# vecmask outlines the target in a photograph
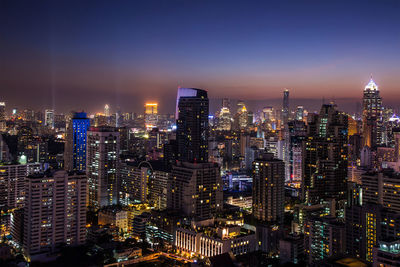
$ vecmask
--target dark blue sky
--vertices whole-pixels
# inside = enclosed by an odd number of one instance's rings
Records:
[[[290,88],[292,96],[298,98],[360,98],[364,87],[372,73],[381,90],[384,99],[400,100],[399,76],[400,50],[400,1],[194,1],[190,0],[180,1],[169,0],[159,1],[0,1],[0,99],[4,99],[11,106],[29,105],[34,108],[52,106],[61,111],[73,108],[84,108],[92,111],[99,110],[108,102],[114,107],[119,105],[125,110],[141,111],[144,100],[157,100],[166,111],[172,108],[177,86],[208,88],[210,97],[229,97],[249,100],[258,99],[268,99],[280,97],[282,88]]]

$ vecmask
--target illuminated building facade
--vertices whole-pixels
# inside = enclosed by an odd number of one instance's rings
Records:
[[[373,149],[378,145],[382,144],[382,101],[378,87],[372,79],[366,86],[363,93],[363,123],[362,130],[363,128],[364,145],[369,147]]]
[[[346,248],[349,255],[363,259],[369,262],[375,262],[376,260],[374,253],[374,249],[379,246],[380,241],[391,240],[398,240],[400,235],[400,213],[387,208],[385,208],[378,204],[368,203],[363,203],[362,206],[356,205],[346,208]]]
[[[45,126],[50,127],[48,128],[54,129],[54,110],[48,109],[46,109],[45,112]]]
[[[5,108],[6,106],[5,102],[0,102],[0,121],[5,121],[6,119],[6,113]]]
[[[114,226],[123,231],[126,232],[128,231],[128,213],[126,210],[122,210],[114,206],[109,206],[99,210],[98,215],[98,224],[101,225],[110,225]]]
[[[148,185],[150,178],[152,174],[152,170],[146,166],[135,166],[128,163],[123,163],[121,166],[121,176],[119,190],[120,190],[119,194],[120,202],[127,205],[140,202],[142,203],[146,203],[148,199]]]
[[[87,138],[87,131],[90,125],[90,121],[84,112],[74,113],[68,128],[66,136],[66,140],[64,161],[64,165],[66,170],[74,170],[85,171],[86,169]]]
[[[111,116],[110,109],[109,105],[107,103],[104,108],[104,116],[108,118],[109,117]]]
[[[385,171],[376,173],[369,173],[363,174],[361,179],[362,183],[363,193],[363,202],[366,202],[380,204],[384,207],[393,211],[400,212],[400,175],[389,170]]]
[[[158,104],[156,103],[146,103],[145,106],[145,113],[144,111],[145,119],[145,123],[147,128],[150,129],[156,127],[158,123]]]
[[[215,228],[211,227],[204,229],[208,232],[197,231],[190,229],[178,228],[175,233],[175,245],[178,251],[184,254],[188,254],[192,256],[196,255],[202,257],[211,257],[225,253],[231,252],[235,255],[242,255],[256,250],[256,236],[254,232],[248,231],[245,233],[241,232],[241,226],[234,226],[232,227],[227,227]],[[211,232],[216,234],[208,234]]]
[[[199,89],[189,88],[178,88],[177,109],[177,124],[176,139],[178,147],[178,159],[182,161],[195,162],[201,163],[208,162],[208,143],[209,129],[208,124],[209,104],[209,100],[207,95],[207,91]]]
[[[313,204],[317,204],[330,199],[335,199],[337,203],[341,203],[346,200],[347,184],[347,170],[348,166],[347,153],[347,115],[336,110],[335,105],[325,104],[322,107],[319,115],[314,117],[314,120],[308,124],[308,132],[303,151],[303,174],[302,189],[303,197],[307,203]]]
[[[283,223],[284,205],[284,164],[282,160],[274,159],[272,154],[265,154],[253,162],[253,216],[259,220],[264,221],[278,223]]]
[[[174,167],[173,165],[168,193],[168,208],[174,210],[178,210],[183,212],[187,216],[205,219],[210,217],[222,208],[223,203],[222,182],[220,174],[220,169],[218,165],[213,163],[196,163],[179,162]]]
[[[97,209],[104,206],[115,204],[117,204],[118,193],[117,184],[118,186],[117,180],[119,176],[119,150],[120,144],[119,133],[117,129],[112,127],[91,127],[87,133],[87,166],[86,170],[88,178],[88,205],[92,208]]]
[[[40,171],[40,164],[23,164],[13,165],[0,165],[0,209],[4,210],[17,208],[21,208],[24,206],[25,194],[25,180],[26,176],[32,174],[36,173]]]
[[[333,217],[326,216],[324,217],[315,217],[311,218],[306,224],[307,228],[305,229],[306,233],[306,239],[305,243],[308,247],[305,247],[307,253],[309,265],[310,264],[313,266],[317,262],[325,259],[335,255],[339,255],[345,253],[345,224],[339,221]]]
[[[34,260],[37,255],[55,252],[64,244],[71,245],[80,245],[85,243],[86,237],[86,200],[87,180],[85,175],[63,171],[57,171],[55,172],[38,175],[28,176],[26,180],[25,187],[26,192],[24,213],[23,250],[25,256],[29,259]]]

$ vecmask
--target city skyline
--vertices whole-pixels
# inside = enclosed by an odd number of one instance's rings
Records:
[[[341,1],[327,2],[310,1],[313,7],[292,1],[280,3],[257,2],[243,6],[241,1],[219,2],[196,2],[174,1],[170,5],[158,0],[150,3],[120,1],[116,6],[101,0],[94,3],[84,2],[53,3],[45,1],[39,3],[19,2],[2,2],[0,21],[5,27],[0,27],[0,32],[4,40],[0,45],[0,76],[3,95],[1,101],[7,102],[10,108],[18,105],[36,108],[44,106],[64,112],[83,107],[92,113],[107,103],[114,107],[119,106],[123,109],[141,111],[145,101],[158,101],[164,113],[172,108],[167,105],[174,96],[178,86],[208,89],[211,99],[221,98],[228,94],[233,98],[248,101],[259,99],[278,99],[283,88],[291,88],[291,98],[330,99],[360,99],[362,90],[371,73],[381,89],[382,97],[388,105],[394,106],[398,98],[396,92],[400,79],[396,73],[396,65],[398,61],[399,23],[397,16],[400,6],[396,1],[358,3]]]
[[[400,1],[286,0],[279,1],[207,0],[118,0],[24,1],[0,0],[0,266],[211,266],[400,266],[400,102],[398,69],[400,40]]]

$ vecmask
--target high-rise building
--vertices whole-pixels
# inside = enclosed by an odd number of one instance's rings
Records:
[[[158,103],[146,103],[145,106],[145,113],[144,111],[145,119],[145,124],[148,129],[150,129],[156,127],[158,123]]]
[[[378,145],[382,144],[382,101],[378,87],[372,79],[366,86],[363,93],[363,124],[362,128],[363,130],[364,146],[368,146],[373,149]]]
[[[299,185],[301,181],[302,177],[303,161],[303,142],[306,138],[306,126],[303,121],[295,120],[288,123],[289,136],[290,140],[289,147],[289,166],[290,182]]]
[[[284,171],[284,165],[283,161],[273,158],[273,154],[267,153],[253,162],[253,213],[254,217],[262,221],[277,223],[283,223],[284,207],[284,184],[285,180]]]
[[[107,118],[111,116],[110,109],[109,105],[107,103],[104,108],[104,116],[108,117]]]
[[[173,166],[168,192],[168,208],[170,209],[182,211],[187,216],[204,219],[209,218],[218,210],[222,209],[223,202],[222,187],[222,182],[220,174],[220,169],[218,165],[213,163],[198,163],[178,162],[177,165]]]
[[[193,88],[178,88],[177,105],[177,128],[176,137],[178,148],[178,159],[182,161],[195,162],[199,163],[208,161],[208,143],[209,129],[208,125],[209,103],[207,95],[207,91]]]
[[[49,127],[53,129],[54,129],[54,110],[48,109],[46,109],[45,112],[45,126]]]
[[[285,164],[285,181],[290,182],[290,154],[289,150],[290,146],[290,138],[288,126],[289,116],[289,90],[285,89],[283,93],[282,117],[281,124],[282,122],[283,136],[283,151],[282,158]]]
[[[72,245],[79,245],[84,243],[86,239],[86,200],[87,180],[85,175],[77,173],[68,173],[65,171],[57,171],[44,174],[28,176],[26,180],[25,187],[24,229],[23,234],[23,249],[25,256],[29,259],[34,260],[36,256],[57,251],[63,244]]]
[[[361,205],[355,205],[350,207],[346,207],[346,215],[345,219],[346,227],[346,244],[347,254],[356,257],[363,259],[369,262],[376,262],[377,258],[374,254],[374,249],[379,245],[380,241],[391,240],[399,240],[400,232],[400,213],[383,207],[378,204],[368,203],[364,203]]]
[[[27,175],[33,174],[40,171],[40,164],[19,164],[15,165],[9,164],[11,165],[0,165],[0,209],[4,210],[17,208],[21,208],[24,206],[25,194],[25,179]]]
[[[303,121],[304,117],[304,107],[302,106],[297,106],[296,113],[296,120],[301,121]]]
[[[361,176],[361,179],[363,191],[363,202],[367,202],[372,203],[379,204],[388,209],[393,211],[400,212],[400,175],[396,173],[391,170],[387,170],[380,172],[372,172],[366,173]]]
[[[138,167],[136,164],[133,165],[129,163],[121,163],[121,173],[119,189],[120,190],[119,195],[120,202],[127,205],[140,202],[142,203],[146,203],[148,199],[148,183],[150,179],[151,174],[151,169],[147,165],[141,166],[140,163]]]
[[[285,89],[283,93],[283,97],[282,114],[282,124],[285,128],[285,126],[288,122],[289,116],[289,90],[287,89]]]
[[[222,102],[222,106],[220,111],[218,115],[218,123],[216,127],[217,130],[226,131],[230,131],[232,126],[232,116],[229,107],[229,100],[225,98],[224,98]]]
[[[167,208],[167,192],[168,180],[170,176],[169,172],[164,171],[161,160],[160,162],[155,161],[151,162],[146,161],[139,164],[139,165],[132,163],[121,163],[121,175],[119,189],[120,187],[119,197],[120,203],[127,205],[140,202],[149,204],[159,211]]]
[[[91,127],[87,133],[87,163],[86,170],[88,178],[88,205],[92,208],[97,209],[104,206],[115,204],[117,204],[118,194],[118,180],[120,168],[119,167],[119,148],[120,144],[119,133],[117,129],[113,127]]]
[[[303,176],[302,189],[303,197],[307,203],[314,204],[318,204],[329,199],[336,199],[338,204],[343,200],[346,200],[347,184],[347,170],[348,166],[347,153],[347,115],[336,110],[335,105],[329,104],[323,104],[319,116],[315,116],[313,121],[308,124],[308,132],[307,137],[304,142],[303,159]]]
[[[0,102],[0,121],[2,121],[6,120],[6,113],[5,109],[6,105],[5,102]]]
[[[345,241],[346,237],[345,232],[345,224],[334,217],[328,216],[322,217],[313,217],[308,220],[305,224],[306,228],[305,233],[305,249],[308,259],[308,263],[312,266],[318,266],[317,262],[328,258],[334,256],[339,255],[345,253]]]
[[[66,141],[64,159],[64,165],[66,170],[74,170],[85,171],[86,169],[87,138],[87,131],[90,125],[90,121],[87,117],[85,112],[74,113],[74,114],[68,126],[66,137]]]
[[[145,106],[145,114],[150,115],[157,115],[158,113],[158,103],[146,103]]]
[[[239,100],[237,104],[237,112],[235,116],[234,125],[234,130],[244,130],[247,128],[248,124],[248,112],[244,102],[241,100]]]

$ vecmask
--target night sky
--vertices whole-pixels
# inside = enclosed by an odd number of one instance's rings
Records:
[[[372,74],[380,89],[385,103],[394,106],[400,99],[400,1],[216,1],[173,0],[155,1],[44,1],[0,0],[0,101],[6,101],[7,107],[55,108],[57,112],[66,112],[72,109],[84,109],[88,111],[100,111],[107,102],[113,109],[119,105],[123,111],[142,111],[145,100],[159,101],[163,112],[172,112],[177,86],[206,88],[212,98],[228,97],[247,100],[280,98],[283,88],[291,88],[291,97],[312,99],[331,98],[361,98],[363,89]]]

